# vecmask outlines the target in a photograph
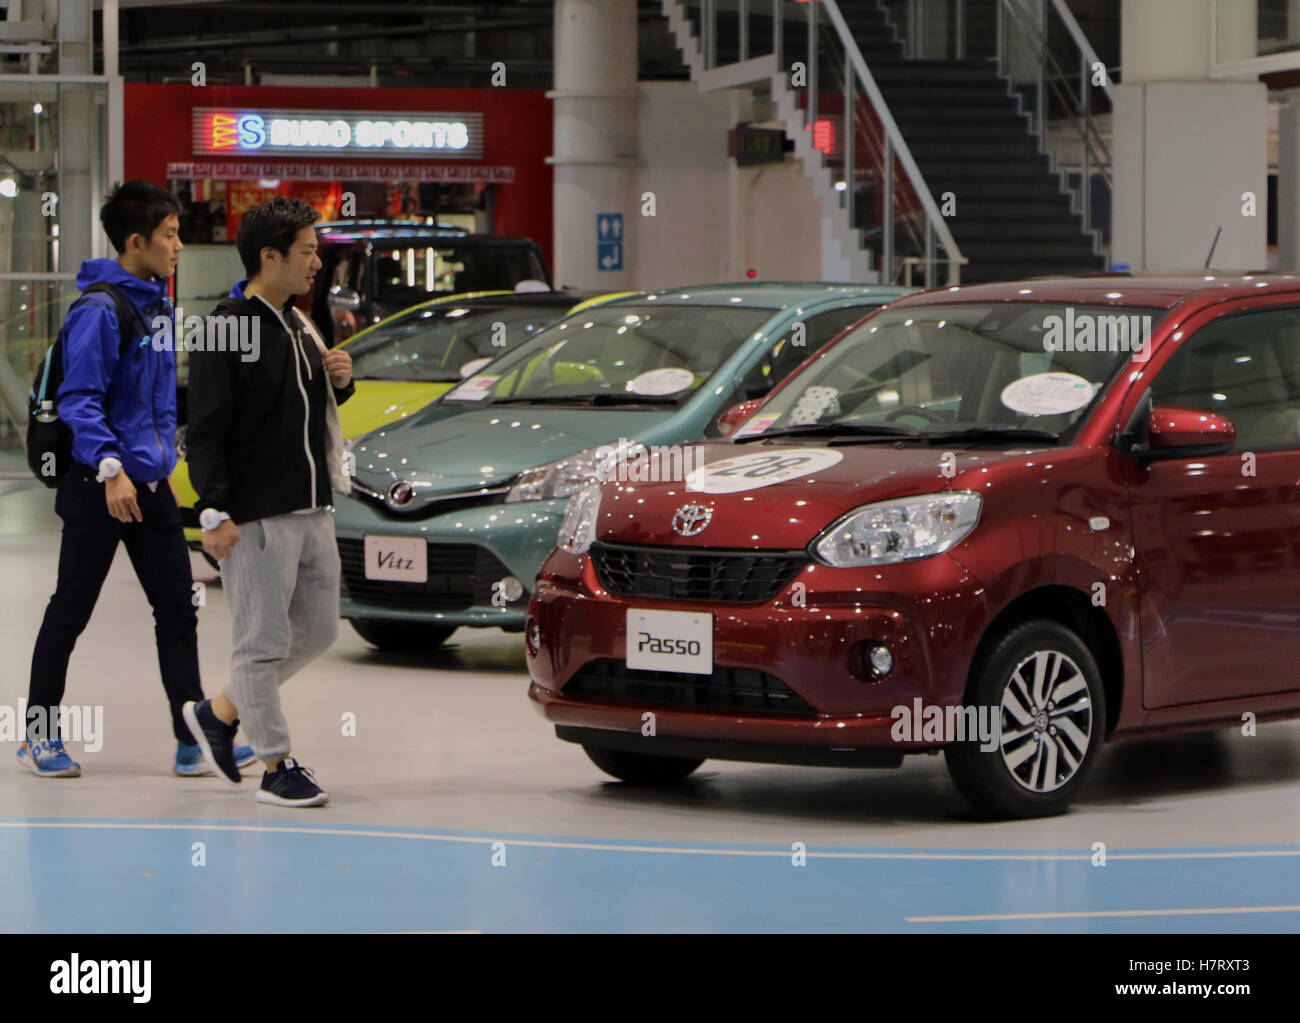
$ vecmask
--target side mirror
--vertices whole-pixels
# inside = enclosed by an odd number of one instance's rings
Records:
[[[362,304],[360,295],[354,289],[336,285],[329,291],[328,303],[331,308],[354,312],[359,310]]]
[[[754,412],[763,402],[759,399],[751,399],[732,406],[725,411],[718,419],[718,428],[723,437],[729,436],[749,419]]]
[[[1148,421],[1146,443],[1132,446],[1131,452],[1135,457],[1152,459],[1159,458],[1196,457],[1221,453],[1227,450],[1237,441],[1236,427],[1225,417],[1208,411],[1172,406],[1160,406],[1151,409]]]

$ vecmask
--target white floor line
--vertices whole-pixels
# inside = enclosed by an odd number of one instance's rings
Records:
[[[905,917],[906,922],[917,923],[937,923],[1076,919],[1093,918],[1189,916],[1198,915],[1225,915],[1255,913],[1281,913],[1300,912],[1300,905],[1294,906],[1261,906],[1142,910],[1086,911],[943,916]]]
[[[200,830],[384,838],[471,844],[491,844],[497,842],[524,847],[692,855],[770,857],[789,858],[793,851],[781,849],[764,850],[687,847],[681,848],[646,845],[628,845],[594,842],[566,842],[535,839],[510,839],[370,830],[197,822],[184,824],[172,823],[45,821],[0,821],[0,828],[47,828],[133,830]],[[805,854],[809,858],[832,859],[924,861],[928,860],[1005,862],[1020,861],[1091,861],[1093,853],[1001,854],[978,853],[914,852],[910,853],[818,851],[809,847]],[[1276,850],[1242,850],[1170,853],[1107,853],[1107,861],[1300,857],[1300,848]]]

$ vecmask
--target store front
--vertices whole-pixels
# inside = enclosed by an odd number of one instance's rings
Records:
[[[416,219],[485,234],[522,236],[535,240],[549,263],[552,238],[551,170],[544,160],[551,148],[551,103],[541,91],[385,89],[127,84],[125,91],[125,175],[164,183],[183,200],[182,238],[191,249],[183,262],[190,275],[178,274],[177,297],[206,303],[217,283],[239,267],[232,245],[244,210],[277,194],[299,198],[316,208],[324,221],[347,219]]]

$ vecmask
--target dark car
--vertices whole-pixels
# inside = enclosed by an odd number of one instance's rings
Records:
[[[551,276],[538,244],[527,238],[471,233],[461,228],[418,221],[357,220],[317,224],[322,266],[311,302],[310,314],[332,346],[392,314],[441,295],[518,289],[522,282],[525,289],[550,290]]]
[[[663,783],[687,776],[706,758],[818,765],[897,766],[905,754],[944,751],[954,782],[974,804],[1003,817],[1060,813],[1080,791],[1105,742],[1300,716],[1300,508],[1300,279],[1290,275],[1206,275],[1193,278],[1063,279],[957,288],[904,298],[866,319],[790,376],[728,441],[700,446],[685,478],[595,483],[571,497],[559,547],[538,578],[526,627],[532,698],[562,738],[582,744],[599,767],[628,782]]]

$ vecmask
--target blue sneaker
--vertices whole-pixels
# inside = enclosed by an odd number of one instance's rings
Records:
[[[208,776],[214,773],[207,763],[199,746],[178,742],[176,758],[173,770],[175,774],[187,777]],[[256,755],[249,745],[237,745],[233,751],[236,765],[241,768],[249,766],[257,761]]]
[[[68,756],[60,739],[38,743],[33,745],[26,741],[22,742],[17,752],[17,757],[20,764],[40,777],[79,777],[81,773],[80,765]]]

